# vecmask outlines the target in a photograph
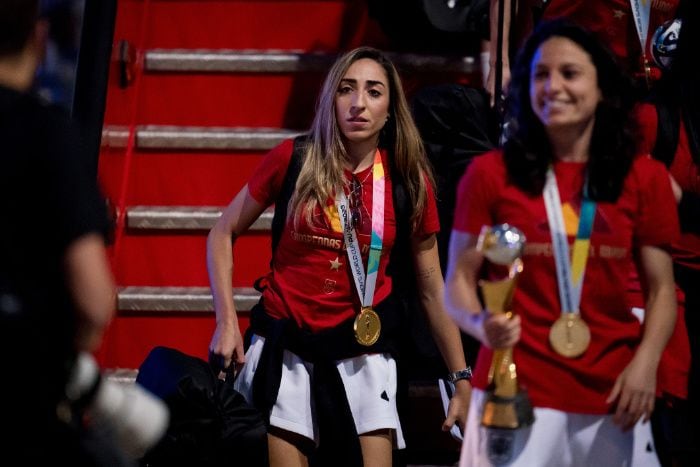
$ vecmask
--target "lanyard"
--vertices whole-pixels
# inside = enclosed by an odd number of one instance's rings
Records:
[[[366,276],[361,256],[361,252],[357,234],[355,228],[350,224],[349,205],[347,196],[343,190],[339,190],[336,201],[336,205],[340,214],[347,253],[351,270],[362,307],[372,307],[384,234],[384,211],[385,189],[385,176],[380,153],[378,149],[375,154],[372,172],[373,180],[372,216],[372,228],[370,249]]]
[[[547,173],[544,191],[544,198],[553,246],[560,301],[563,313],[579,313],[579,309],[583,279],[587,262],[594,217],[596,209],[596,203],[587,197],[587,179],[579,219],[578,230],[573,249],[573,256],[570,260],[568,241],[555,174],[551,167]]]
[[[642,55],[646,57],[646,45],[650,20],[651,4],[652,0],[630,0],[631,8],[634,17],[634,21],[641,47]]]

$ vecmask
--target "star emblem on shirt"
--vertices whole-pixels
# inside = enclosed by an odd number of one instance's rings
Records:
[[[329,260],[330,264],[330,269],[335,271],[339,270],[340,267],[342,263],[339,261],[339,257],[337,255],[336,258],[333,260]]]
[[[615,19],[620,19],[624,17],[625,13],[624,11],[618,9],[614,9],[613,11],[613,15]]]

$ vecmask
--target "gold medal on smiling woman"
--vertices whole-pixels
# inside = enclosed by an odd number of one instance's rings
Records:
[[[578,313],[564,313],[555,321],[550,330],[549,335],[549,341],[553,349],[559,354],[568,358],[575,358],[583,354],[590,344],[591,336],[588,326]]]
[[[552,325],[549,334],[549,341],[553,351],[566,358],[575,358],[583,355],[588,348],[591,340],[591,334],[588,326],[581,316],[579,309],[586,266],[589,255],[590,242],[597,204],[589,198],[587,189],[588,177],[586,176],[579,215],[579,222],[572,252],[570,253],[567,231],[562,212],[562,205],[554,172],[551,167],[547,173],[544,191],[544,198],[552,240],[559,295],[561,306],[561,315]]]

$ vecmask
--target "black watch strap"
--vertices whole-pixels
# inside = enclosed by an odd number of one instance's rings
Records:
[[[471,381],[472,377],[472,371],[470,367],[468,367],[465,369],[454,372],[448,374],[447,378],[449,382],[454,383],[460,380],[465,380]]]

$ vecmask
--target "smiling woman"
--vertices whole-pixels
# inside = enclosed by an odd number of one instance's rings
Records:
[[[535,113],[544,126],[550,139],[555,144],[562,139],[561,132],[572,132],[572,136],[580,135],[582,140],[589,140],[595,121],[595,111],[602,97],[597,82],[597,72],[589,54],[572,40],[562,37],[554,37],[543,43],[533,58],[531,70],[530,103]],[[583,162],[587,160],[587,148],[577,148],[579,153],[567,153],[567,147],[553,148],[558,159]]]
[[[541,24],[527,42],[514,69],[509,96],[510,131],[504,148],[474,159],[460,182],[450,247],[446,289],[446,306],[460,326],[483,342],[475,370],[475,383],[460,466],[506,464],[510,466],[553,465],[632,465],[633,427],[642,419],[647,420],[653,411],[658,360],[674,326],[675,297],[669,247],[678,234],[678,222],[668,174],[661,164],[637,153],[630,131],[632,98],[629,86],[611,54],[585,30],[561,20]],[[523,267],[513,299],[513,316],[484,314],[476,291],[483,265],[487,276],[498,272],[483,263],[483,255],[476,245],[482,227],[507,223],[521,230],[533,248],[524,248]],[[520,384],[527,389],[535,414],[534,424],[507,431],[481,426],[493,348],[512,348]],[[643,331],[629,309],[624,292],[635,257],[639,275],[647,286],[647,319]],[[591,340],[577,340],[574,332],[556,333],[562,320],[588,331]],[[633,465],[659,465],[653,451]]]

